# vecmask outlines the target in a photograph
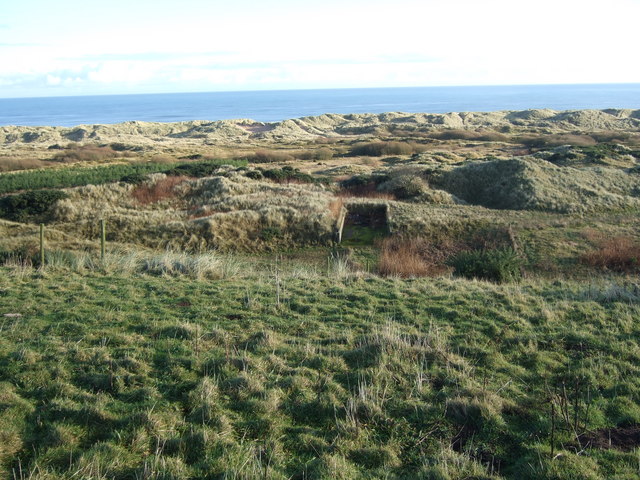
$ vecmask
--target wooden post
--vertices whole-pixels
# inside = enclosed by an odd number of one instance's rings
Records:
[[[101,218],[100,222],[101,240],[101,260],[104,261],[105,255],[105,251],[106,231],[105,220]]]
[[[40,223],[39,233],[40,247],[40,268],[44,268],[45,262],[45,258],[44,237],[44,224]]]

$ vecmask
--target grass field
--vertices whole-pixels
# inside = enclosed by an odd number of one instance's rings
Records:
[[[640,478],[640,160],[636,133],[534,130],[399,129],[392,125],[340,130],[340,137],[290,141],[265,139],[225,146],[225,160],[213,160],[199,140],[163,146],[164,159],[154,164],[146,147],[129,145],[124,153],[139,156],[118,160],[122,150],[92,145],[64,148],[59,159],[48,150],[27,152],[51,166],[36,170],[12,156],[0,178],[0,475],[13,480],[138,479],[633,479]],[[106,220],[106,255],[100,258],[100,220]],[[40,258],[39,226],[44,228],[44,262]]]
[[[636,478],[640,473],[638,441],[640,379],[640,289],[635,278],[618,277],[591,282],[535,281],[503,285],[458,279],[383,279],[367,274],[351,274],[334,261],[322,266],[264,257],[261,269],[236,268],[222,280],[202,281],[188,278],[89,271],[79,274],[61,267],[43,270],[2,267],[0,287],[0,413],[0,464],[5,478],[357,478]]]

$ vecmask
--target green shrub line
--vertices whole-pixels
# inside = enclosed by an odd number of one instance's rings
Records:
[[[39,190],[37,191],[32,191],[0,198],[0,217],[13,221],[24,222],[30,217],[37,216],[45,214],[56,201],[67,198],[67,194],[59,190]]]
[[[457,276],[473,279],[487,280],[500,283],[518,280],[522,275],[521,271],[523,266],[523,262],[517,252],[511,248],[500,248],[502,249],[462,251],[448,260],[447,263],[454,268],[454,274]]]
[[[230,165],[236,167],[246,166],[246,160],[223,160],[171,164],[153,163],[141,163],[86,167],[73,167],[58,169],[46,169],[0,174],[0,195],[23,190],[29,190],[76,187],[91,184],[95,185],[120,181],[128,181],[134,183],[133,179],[138,179],[147,174],[154,173],[165,173],[169,175],[182,175],[198,177],[210,175],[223,165]]]

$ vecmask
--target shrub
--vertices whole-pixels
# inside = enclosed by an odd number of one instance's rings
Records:
[[[451,258],[446,262],[454,269],[455,275],[473,279],[479,279],[492,281],[500,283],[519,279],[521,276],[522,260],[514,250],[510,248],[502,249],[462,251]]]
[[[394,177],[390,180],[379,185],[378,190],[382,192],[391,194],[399,199],[408,199],[424,194],[428,187],[424,179],[417,175],[405,174]]]
[[[172,169],[165,171],[164,173],[169,176],[175,176],[180,177],[185,176],[199,178],[216,175],[220,168],[220,163],[187,163],[179,165]]]
[[[258,170],[249,170],[244,173],[245,177],[255,180],[260,180],[264,178],[262,171]]]
[[[59,190],[38,190],[9,196],[0,199],[0,216],[9,220],[23,222],[34,216],[40,216],[48,212],[52,205],[59,200],[67,198],[67,194]]]
[[[139,152],[143,150],[143,147],[139,146],[128,145],[123,143],[115,142],[117,143],[112,143],[108,146],[116,152],[121,152],[132,151]]]
[[[431,138],[443,140],[471,140],[491,142],[504,142],[509,140],[509,137],[501,133],[489,131],[479,132],[470,130],[454,129],[450,129],[433,133],[429,135]]]
[[[146,179],[147,175],[140,173],[134,173],[132,174],[124,175],[120,180],[121,182],[136,185],[143,183]]]
[[[302,172],[298,169],[295,169],[289,166],[285,166],[280,169],[271,169],[262,171],[263,177],[279,183],[289,183],[292,181],[306,183],[314,183],[314,178],[310,175]]]
[[[554,134],[552,135],[526,136],[520,137],[516,140],[520,143],[526,146],[534,148],[546,148],[564,145],[581,146],[592,146],[597,144],[596,140],[589,135],[577,134]]]
[[[118,157],[123,155],[109,146],[88,145],[78,146],[75,145],[53,156],[52,160],[58,162],[76,162],[101,161]]]
[[[618,236],[607,240],[601,240],[598,248],[581,256],[581,262],[592,267],[620,272],[633,273],[640,273],[640,244],[631,237]]]
[[[394,155],[407,155],[421,151],[422,151],[422,147],[414,143],[390,141],[386,142],[378,141],[380,142],[375,142],[359,144],[353,146],[350,151],[350,155],[355,156],[371,156]]]
[[[155,163],[133,163],[131,164],[118,164],[95,167],[77,166],[62,168],[8,173],[0,176],[0,194],[24,190],[55,188],[63,188],[87,185],[91,184],[96,185],[120,181],[123,177],[133,174],[145,174],[165,171],[168,166]]]
[[[286,162],[294,160],[293,156],[287,153],[265,150],[258,150],[252,156],[248,157],[248,160],[255,163],[263,163]]]
[[[299,158],[303,160],[327,160],[331,159],[334,155],[334,151],[329,148],[323,147],[318,149],[302,152],[296,155]]]

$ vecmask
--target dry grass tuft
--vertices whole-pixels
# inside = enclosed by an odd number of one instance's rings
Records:
[[[640,273],[640,244],[633,237],[620,236],[609,239],[600,239],[599,246],[596,250],[584,254],[581,258],[581,262],[592,267],[626,273]]]
[[[386,276],[392,276],[405,278],[412,277],[419,277],[437,275],[442,273],[447,269],[443,265],[444,259],[440,258],[441,256],[433,247],[431,243],[422,238],[416,237],[413,238],[396,236],[384,239],[381,244],[378,270],[381,275]]]
[[[168,176],[152,184],[146,183],[137,186],[131,193],[132,197],[139,203],[142,205],[147,205],[171,198],[175,195],[175,187],[180,184],[186,181],[187,177],[172,176]]]
[[[42,168],[48,165],[47,163],[38,159],[32,158],[5,157],[0,159],[0,171],[3,172],[23,170],[34,169]]]
[[[342,188],[337,194],[338,197],[345,198],[351,198],[355,197],[360,198],[368,198],[384,200],[394,200],[396,199],[395,195],[389,192],[381,192],[377,190],[377,184],[373,181],[365,184],[351,186]]]

